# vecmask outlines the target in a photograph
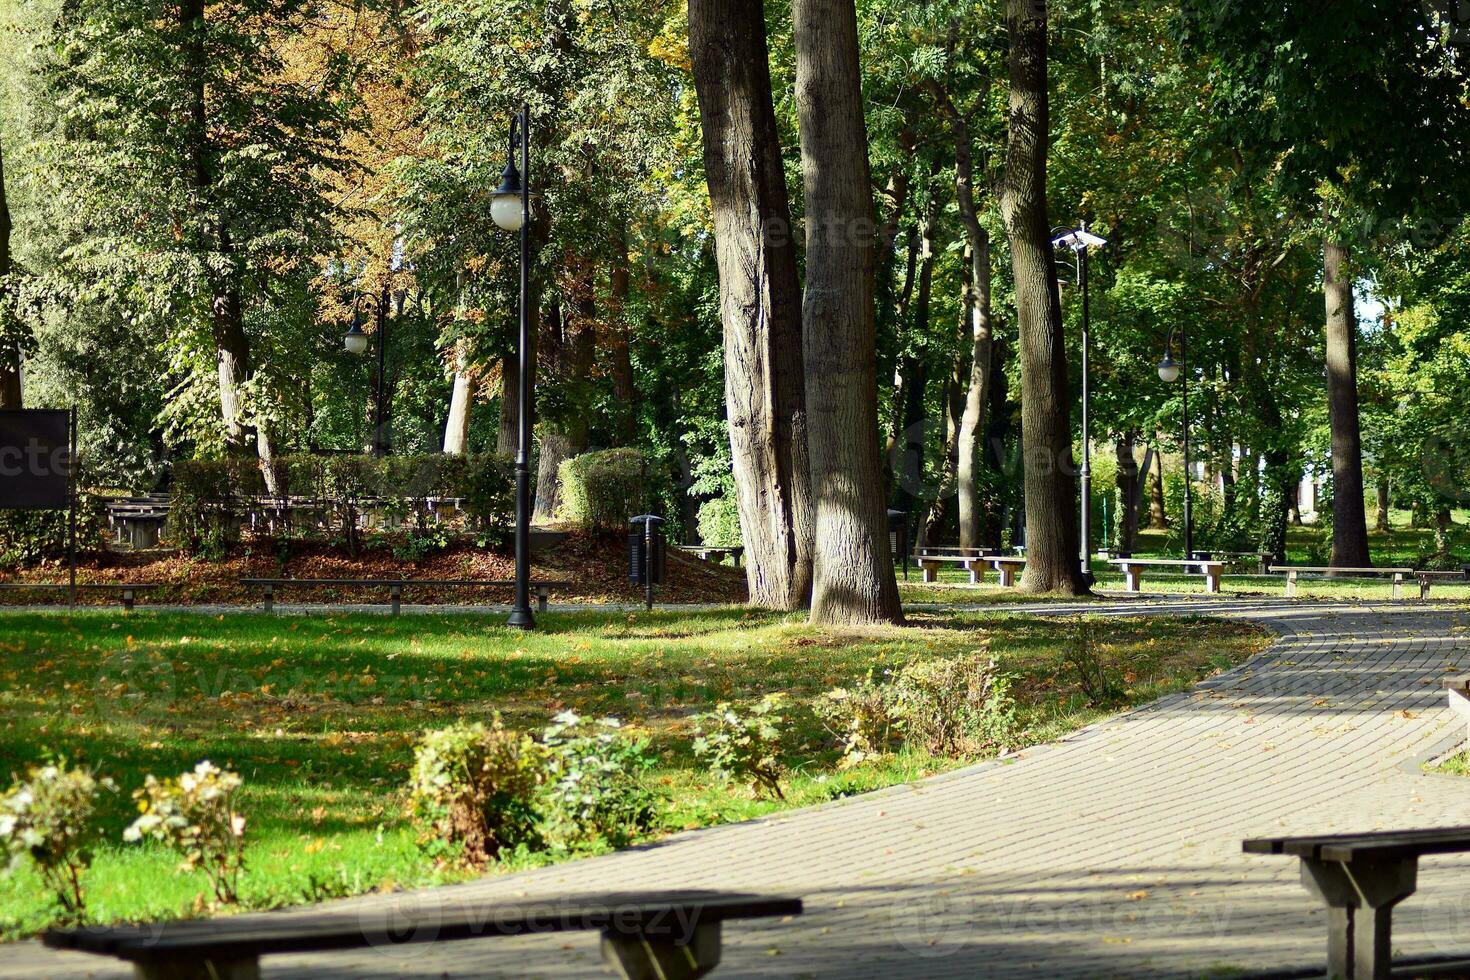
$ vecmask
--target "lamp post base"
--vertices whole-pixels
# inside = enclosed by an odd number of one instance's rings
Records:
[[[533,612],[528,606],[524,608],[514,608],[507,619],[507,625],[513,628],[528,629],[535,629],[536,622]]]

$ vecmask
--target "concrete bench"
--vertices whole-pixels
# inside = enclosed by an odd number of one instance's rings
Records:
[[[1416,571],[1415,576],[1419,584],[1420,600],[1427,600],[1430,596],[1432,584],[1436,582],[1464,582],[1468,579],[1464,572],[1444,571]]]
[[[342,579],[324,578],[310,579],[288,578],[243,578],[238,581],[241,586],[260,587],[263,591],[263,611],[273,613],[276,590],[284,588],[336,588],[355,587],[388,588],[392,615],[399,615],[404,589],[410,587],[496,588],[501,589],[514,588],[515,581],[465,580],[376,579]],[[546,612],[550,590],[568,588],[573,583],[562,581],[532,581],[530,587],[537,599],[538,612]]]
[[[1406,576],[1415,574],[1415,570],[1410,568],[1339,567],[1323,566],[1293,566],[1273,565],[1268,567],[1268,573],[1286,573],[1286,597],[1293,597],[1297,595],[1298,578],[1302,575],[1342,577],[1369,577],[1379,575],[1392,575],[1393,599],[1403,599],[1403,587]]]
[[[1397,972],[1392,965],[1392,908],[1416,891],[1418,859],[1425,855],[1470,852],[1470,827],[1328,836],[1279,837],[1244,840],[1243,849],[1247,854],[1291,855],[1300,858],[1302,885],[1327,906],[1328,948],[1326,976],[1352,980],[1386,980],[1394,976],[1467,976],[1470,963],[1459,963],[1460,972],[1440,972],[1447,964],[1437,964],[1434,971]]]
[[[1017,573],[1024,568],[1025,558],[983,553],[979,556],[941,555],[923,554],[919,560],[923,582],[930,583],[937,581],[939,570],[945,565],[956,565],[969,572],[971,584],[983,584],[987,569],[993,569],[998,573],[1002,587],[1012,587],[1015,583]]]
[[[89,583],[76,585],[77,592],[97,592],[114,594],[122,603],[125,611],[132,611],[138,594],[159,588],[159,583],[113,584]],[[52,592],[59,591],[69,593],[72,586],[65,584],[12,582],[2,582],[0,586],[0,590],[15,591],[30,590]]]
[[[1205,579],[1205,593],[1210,594],[1217,594],[1221,591],[1224,563],[1218,560],[1115,558],[1108,563],[1119,567],[1125,576],[1126,590],[1131,593],[1141,592],[1141,582],[1144,571],[1151,568],[1168,569],[1178,569],[1188,573],[1196,569],[1201,571]]]
[[[744,548],[740,546],[723,547],[699,545],[679,545],[676,549],[684,553],[691,554],[705,561],[712,561],[716,564],[722,564],[727,557],[731,559],[731,563],[736,567],[741,567]]]
[[[705,892],[664,893],[555,896],[542,901],[499,902],[446,895],[435,901],[431,893],[414,906],[401,903],[365,906],[359,912],[280,912],[158,924],[52,929],[42,936],[47,947],[111,956],[132,963],[138,980],[259,980],[261,957],[279,954],[394,948],[409,943],[429,943],[575,931],[599,931],[604,962],[629,980],[691,980],[709,973],[719,964],[723,924],[744,919],[801,915],[803,908],[800,898]]]

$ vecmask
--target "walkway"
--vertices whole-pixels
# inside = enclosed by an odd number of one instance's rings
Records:
[[[1187,598],[1086,607],[1087,613],[1204,612],[1261,620],[1282,635],[1268,653],[1195,689],[1092,727],[1059,744],[904,787],[764,820],[683,834],[657,846],[434,891],[349,900],[342,907],[423,906],[499,896],[548,898],[577,891],[667,887],[698,887],[794,893],[805,898],[808,914],[792,921],[740,924],[728,929],[722,977],[1195,977],[1232,969],[1321,964],[1326,929],[1296,878],[1295,860],[1244,857],[1238,842],[1250,835],[1470,824],[1470,780],[1420,774],[1418,761],[1449,746],[1460,733],[1442,703],[1441,676],[1470,668],[1470,613],[1445,607],[1293,605],[1277,601]],[[266,959],[265,977],[601,977],[594,934],[461,942],[372,952]],[[1411,956],[1470,950],[1470,860],[1426,859],[1418,893],[1401,907],[1395,938]],[[54,955],[29,944],[6,949],[0,976],[123,977],[128,974],[92,957]]]

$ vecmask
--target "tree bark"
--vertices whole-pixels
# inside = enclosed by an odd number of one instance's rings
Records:
[[[0,409],[18,409],[22,407],[21,351],[19,343],[13,339],[0,341]],[[0,325],[9,317],[7,277],[13,272],[11,247],[12,221],[6,193],[3,162],[3,147],[0,147]]]
[[[1390,485],[1389,478],[1385,475],[1380,475],[1376,483],[1376,510],[1375,529],[1380,532],[1386,532],[1390,530]]]
[[[1078,533],[1065,350],[1055,265],[1046,206],[1046,166],[1049,141],[1049,112],[1047,82],[1046,0],[1007,0],[1010,82],[1007,159],[1001,203],[1012,254],[1019,336],[1027,550],[1027,561],[1021,584],[1022,591],[1087,594],[1078,559]]]
[[[468,453],[469,430],[472,404],[478,391],[478,381],[469,362],[469,353],[465,341],[456,346],[455,357],[455,369],[450,406],[443,444],[443,452],[447,455],[464,455]]]
[[[1115,438],[1116,486],[1118,501],[1115,518],[1117,530],[1114,540],[1119,551],[1130,552],[1136,548],[1136,533],[1138,526],[1139,481],[1141,477],[1134,453],[1135,436],[1131,433],[1125,433]]]
[[[1436,512],[1435,539],[1436,545],[1436,552],[1441,555],[1449,554],[1451,550],[1451,533],[1453,526],[1452,513],[1448,507],[1441,505]]]
[[[934,214],[935,202],[931,200],[929,211],[923,218],[919,226],[920,258],[912,321],[908,324],[909,350],[902,359],[900,370],[902,399],[897,416],[892,448],[896,508],[909,516],[911,528],[923,523],[915,518],[924,487],[928,418],[927,408],[928,366],[923,339],[928,337],[935,257]]]
[[[811,620],[818,623],[899,622],[902,615],[888,536],[877,425],[874,283],[874,220],[859,61],[855,0],[794,0],[793,11],[796,58],[796,90],[806,207],[806,284],[803,306],[805,368],[811,466],[815,505],[815,561]]]
[[[1156,463],[1148,476],[1150,499],[1150,528],[1154,530],[1166,530],[1169,526],[1165,505],[1165,498],[1162,474],[1163,468],[1162,453],[1155,453]]]
[[[505,456],[514,456],[517,450],[519,398],[519,366],[516,354],[512,353],[502,358],[500,377],[501,381],[496,446],[495,453]]]
[[[771,88],[764,8],[759,0],[692,0],[689,10],[690,54],[701,115],[706,176],[713,209],[723,331],[726,408],[749,594],[752,604],[779,609],[806,609],[811,601],[815,533],[802,342],[801,298],[791,217]]]
[[[1361,448],[1356,366],[1356,345],[1357,325],[1352,293],[1352,277],[1348,269],[1346,248],[1329,238],[1324,244],[1324,289],[1326,308],[1326,356],[1333,473],[1333,541],[1331,566],[1367,567],[1371,561],[1368,549]]]
[[[616,412],[614,432],[617,445],[628,446],[634,442],[636,435],[636,392],[631,361],[630,333],[626,309],[631,277],[627,256],[627,229],[625,220],[617,223],[614,264],[610,271],[611,371]]]

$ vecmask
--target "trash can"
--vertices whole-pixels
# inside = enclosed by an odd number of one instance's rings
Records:
[[[908,514],[900,510],[889,509],[887,513],[887,519],[891,553],[896,558],[901,558],[904,579],[908,580],[909,568],[909,531]]]

